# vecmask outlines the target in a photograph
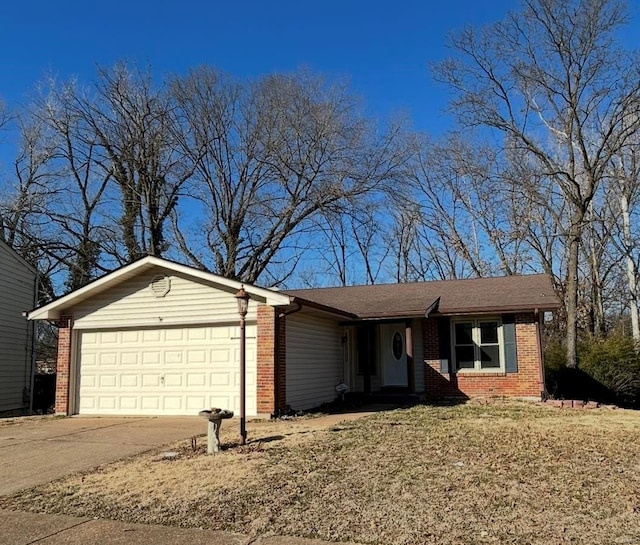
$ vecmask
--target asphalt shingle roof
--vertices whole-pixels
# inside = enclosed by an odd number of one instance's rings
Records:
[[[305,301],[341,311],[363,319],[394,317],[406,317],[422,315],[439,300],[437,311],[443,315],[468,314],[480,313],[554,310],[560,306],[560,302],[555,294],[549,275],[539,274],[537,275],[513,276],[395,284],[387,284],[293,290],[284,290],[286,294],[298,298],[303,305]]]

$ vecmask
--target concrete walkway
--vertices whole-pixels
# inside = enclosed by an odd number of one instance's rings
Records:
[[[58,515],[48,515],[0,510],[0,545],[88,545],[92,544],[107,545],[268,545],[336,545],[325,541],[283,536],[253,537],[234,533],[195,529],[124,523],[114,521],[80,518]]]

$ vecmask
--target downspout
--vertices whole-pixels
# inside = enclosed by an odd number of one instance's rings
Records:
[[[286,317],[302,310],[302,305],[298,302],[296,302],[297,308],[286,311],[280,312],[276,321],[274,331],[275,341],[276,363],[274,382],[277,380],[274,390],[274,401],[276,412],[277,413],[281,411],[281,402],[284,401],[284,405],[286,405],[286,400],[281,400],[281,390],[286,389],[286,351],[284,359],[280,357],[282,353],[280,330],[281,330],[281,319],[286,319]],[[280,388],[280,377],[282,373],[285,378],[285,388]]]
[[[287,311],[282,312],[277,316],[280,318],[284,318],[290,315],[298,312],[302,309],[302,305],[298,302],[294,303],[296,304],[298,308]]]

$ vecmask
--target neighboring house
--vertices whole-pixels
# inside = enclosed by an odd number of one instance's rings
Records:
[[[245,286],[250,298],[246,332],[247,416],[276,414],[288,407],[304,410],[335,399],[337,383],[345,382],[352,392],[412,392],[425,397],[495,395],[539,398],[544,387],[540,327],[545,312],[560,307],[549,278],[545,274],[482,279],[286,291]],[[56,397],[56,412],[88,414],[195,415],[203,408],[218,407],[239,411],[239,317],[235,295],[241,283],[155,257],[145,257],[30,313],[30,319],[56,320],[59,325],[58,379]]]
[[[22,314],[34,306],[36,289],[36,271],[8,245],[0,240],[0,410],[1,414],[27,412],[30,406],[32,387],[33,361],[32,357],[33,335],[33,325]]]

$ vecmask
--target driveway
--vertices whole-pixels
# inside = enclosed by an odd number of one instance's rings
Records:
[[[90,469],[97,466],[159,447],[206,432],[206,421],[197,417],[147,417],[132,418],[118,417],[26,418],[0,423],[0,495],[7,495],[24,488],[35,486],[78,471]]]

